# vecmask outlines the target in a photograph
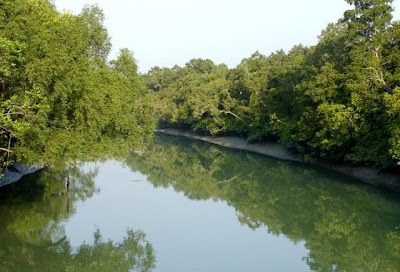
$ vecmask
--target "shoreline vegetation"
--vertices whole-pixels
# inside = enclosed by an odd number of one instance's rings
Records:
[[[153,94],[157,107],[160,120],[159,127],[168,128],[190,129],[205,135],[217,136],[224,135],[234,135],[246,138],[250,142],[276,141],[288,149],[296,151],[306,160],[325,160],[383,169],[400,169],[400,22],[393,20],[392,0],[366,0],[362,1],[346,0],[352,7],[335,23],[331,23],[320,34],[318,43],[313,46],[296,45],[287,52],[280,50],[266,56],[257,52],[242,61],[237,67],[229,68],[224,64],[216,64],[208,59],[191,59],[184,67],[177,66],[166,68],[154,67],[144,76],[147,87]]]
[[[11,169],[15,162],[22,162],[27,165],[40,165],[53,167],[61,161],[71,163],[75,161],[103,159],[109,157],[125,157],[132,150],[139,148],[151,139],[156,123],[143,79],[139,74],[137,64],[132,52],[127,49],[121,49],[115,60],[108,61],[111,46],[110,37],[104,25],[105,16],[98,6],[85,6],[78,15],[58,11],[52,1],[44,0],[3,0],[0,5],[0,176],[4,169]]]
[[[242,150],[256,153],[283,160],[311,164],[327,169],[336,171],[358,179],[363,182],[376,186],[385,188],[393,191],[400,192],[400,174],[377,169],[372,167],[362,166],[355,166],[348,163],[340,163],[332,161],[322,161],[324,160],[310,162],[304,161],[300,155],[287,149],[278,143],[274,142],[248,143],[245,138],[236,136],[207,136],[198,134],[194,132],[180,129],[166,128],[168,129],[157,129],[157,133],[162,133],[174,136],[185,137],[218,145],[223,147]]]
[[[140,74],[133,53],[127,49],[121,49],[115,60],[108,60],[112,42],[104,25],[105,16],[98,6],[85,6],[80,14],[74,15],[68,12],[59,12],[51,0],[4,0],[0,5],[0,174],[16,162],[53,168],[61,160],[70,164],[79,161],[126,157],[132,150],[142,150],[151,139],[156,127],[184,129],[211,136],[236,135],[251,143],[276,142],[299,155],[298,161],[334,161],[336,166],[354,164],[354,169],[369,169],[358,175],[364,180],[380,184],[373,177],[400,169],[400,22],[393,20],[393,0],[344,0],[351,6],[337,22],[329,24],[320,34],[318,43],[313,46],[296,45],[288,52],[280,50],[266,56],[257,51],[234,68],[205,59],[192,59],[182,67],[163,68],[155,67],[145,74]],[[398,187],[393,180],[391,187]]]

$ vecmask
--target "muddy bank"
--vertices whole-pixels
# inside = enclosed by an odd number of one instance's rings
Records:
[[[160,129],[156,131],[162,133],[177,136],[182,136],[215,144],[225,147],[249,151],[284,160],[299,162],[305,162],[299,154],[290,151],[286,149],[278,143],[269,142],[250,144],[243,138],[234,136],[221,136],[217,137],[207,136],[202,136],[190,131],[185,131],[177,129]],[[371,167],[363,166],[354,166],[350,164],[339,163],[332,161],[317,161],[312,163],[312,164],[320,166],[324,168],[334,170],[356,178],[364,182],[377,186],[400,192],[400,175],[379,170]]]
[[[15,163],[13,166],[8,169],[4,170],[2,179],[1,177],[0,180],[0,187],[2,187],[18,181],[24,176],[30,174],[31,174],[40,170],[44,168],[41,166],[29,166],[22,163]]]

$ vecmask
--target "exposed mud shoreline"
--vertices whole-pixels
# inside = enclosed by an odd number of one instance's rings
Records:
[[[0,187],[2,187],[18,181],[24,176],[30,174],[31,174],[40,170],[44,167],[40,166],[28,166],[24,164],[20,163],[15,163],[10,169],[6,169],[3,173],[4,177],[0,178]]]
[[[288,150],[278,143],[269,142],[250,144],[243,138],[235,136],[222,136],[216,137],[199,135],[191,131],[187,131],[176,129],[160,129],[156,131],[162,133],[177,136],[182,136],[215,144],[225,147],[249,151],[284,160],[299,162],[305,162],[300,155]],[[350,164],[340,163],[332,161],[316,161],[311,164],[320,166],[324,168],[334,170],[356,178],[364,182],[377,186],[386,188],[395,191],[400,192],[400,175],[379,170],[372,167],[362,166],[355,166]]]

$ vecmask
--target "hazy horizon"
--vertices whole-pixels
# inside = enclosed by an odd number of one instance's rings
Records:
[[[267,55],[280,49],[287,50],[300,43],[309,46],[317,43],[319,34],[329,23],[336,22],[349,7],[344,0],[334,0],[328,1],[312,0],[298,1],[294,0],[274,1],[256,0],[240,1],[224,0],[214,1],[210,0],[196,1],[174,0],[166,1],[158,0],[126,2],[122,0],[55,0],[56,9],[79,13],[85,4],[97,4],[103,10],[106,17],[105,24],[112,39],[113,48],[111,54],[111,58],[115,57],[120,48],[128,48],[133,51],[138,62],[140,72],[147,72],[152,66],[169,67],[176,65],[182,66],[192,58],[207,58],[212,60],[216,63],[224,63],[231,67],[237,66],[243,58],[248,57],[256,51]],[[400,0],[395,0],[393,6],[400,11]]]

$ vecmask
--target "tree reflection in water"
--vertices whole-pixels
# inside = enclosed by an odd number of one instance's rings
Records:
[[[0,271],[72,271],[87,271],[106,272],[113,271],[151,271],[155,265],[155,254],[152,246],[146,239],[145,234],[140,231],[128,230],[125,236],[121,242],[103,241],[100,230],[94,232],[94,244],[84,244],[78,247],[72,247],[65,233],[63,221],[69,218],[75,211],[75,203],[89,198],[98,192],[94,180],[97,174],[97,169],[86,171],[75,165],[65,168],[61,167],[38,174],[34,177],[30,177],[16,184],[3,188],[0,192]]]
[[[133,170],[142,172],[155,187],[170,187],[193,200],[213,199],[225,202],[234,208],[241,223],[253,229],[266,229],[275,236],[283,235],[295,243],[302,241],[309,252],[304,258],[312,271],[400,271],[400,202],[397,195],[371,187],[339,174],[299,164],[290,163],[244,152],[225,149],[205,143],[168,136],[158,135],[145,152],[131,155],[122,161]],[[0,190],[0,271],[42,271],[45,266],[50,271],[151,271],[156,263],[154,250],[142,232],[128,230],[124,239],[119,242],[103,241],[99,230],[94,235],[94,243],[73,247],[65,233],[63,222],[75,213],[77,202],[88,199],[98,192],[94,180],[97,174],[97,169],[83,171],[88,167],[71,166],[59,167]]]
[[[184,193],[186,197],[194,200],[211,199],[224,201],[236,209],[239,221],[253,229],[264,228],[276,235],[284,235],[294,242],[304,241],[309,253],[304,259],[313,271],[400,271],[400,202],[397,195],[365,185],[345,176],[303,165],[281,161],[250,153],[220,148],[214,145],[170,136],[158,135],[151,147],[143,155],[133,155],[125,162],[134,171],[138,171],[147,176],[149,181],[156,187],[172,187],[175,191]]]

